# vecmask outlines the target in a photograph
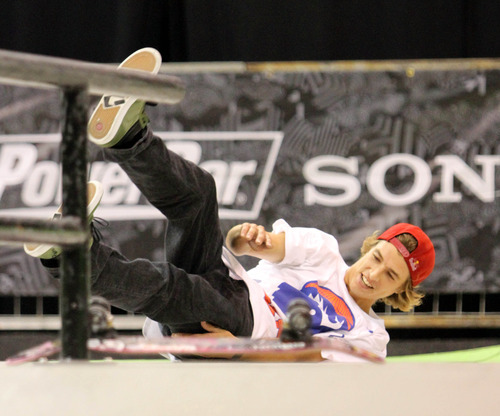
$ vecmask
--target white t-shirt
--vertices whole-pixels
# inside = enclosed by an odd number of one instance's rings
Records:
[[[369,315],[361,309],[350,295],[343,279],[348,268],[340,254],[337,240],[332,236],[316,229],[291,227],[281,218],[273,224],[273,233],[285,232],[285,258],[279,263],[273,263],[263,260],[254,268],[247,272],[229,250],[223,248],[223,260],[228,268],[233,279],[245,281],[248,286],[254,321],[252,338],[272,338],[278,336],[281,321],[286,318],[286,309],[290,301],[296,298],[302,298],[307,300],[312,310],[312,332],[314,337],[339,337],[360,348],[365,349],[382,357],[386,357],[386,348],[389,338],[383,321],[371,309]],[[344,353],[333,351],[323,351],[322,355],[326,360],[341,362],[362,360]],[[156,323],[148,318],[142,331],[147,338],[153,338],[161,336]]]
[[[339,337],[358,347],[368,350],[382,357],[386,357],[386,348],[389,338],[383,321],[371,309],[369,315],[361,309],[350,295],[344,281],[344,277],[348,267],[340,255],[338,243],[334,237],[319,230],[311,228],[292,228],[283,220],[278,220],[273,225],[273,233],[285,232],[285,257],[279,264],[261,260],[258,265],[247,273],[270,298],[272,305],[281,319],[285,319],[287,306],[295,298],[302,298],[307,300],[312,310],[312,336],[323,337]],[[256,293],[251,300],[254,311],[255,328],[261,331],[264,324],[270,326],[267,332],[276,331],[274,322],[269,323],[269,306],[260,299],[260,305],[256,306],[253,298],[259,299]],[[351,361],[351,358],[332,351],[323,351],[323,358],[335,361]],[[249,282],[250,293],[257,292],[253,283]],[[246,281],[245,275],[240,276]]]

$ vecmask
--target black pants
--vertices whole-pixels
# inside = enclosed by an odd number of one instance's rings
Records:
[[[248,289],[243,281],[230,278],[229,273],[221,258],[224,239],[220,229],[215,183],[212,176],[194,164],[169,151],[161,140],[147,128],[141,135],[135,146],[130,149],[105,149],[105,156],[110,161],[118,163],[153,206],[157,208],[168,220],[165,238],[165,251],[166,257],[164,262],[153,262],[146,259],[129,260],[117,251],[99,241],[94,242],[91,251],[92,274],[91,294],[103,296],[113,305],[125,310],[143,314],[165,326],[173,332],[203,332],[199,322],[206,321],[228,330],[235,335],[250,336],[253,328],[253,318],[249,298]]]

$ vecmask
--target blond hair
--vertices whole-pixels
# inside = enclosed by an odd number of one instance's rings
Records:
[[[407,279],[402,291],[398,293],[395,293],[387,297],[378,300],[384,302],[384,303],[402,311],[407,312],[422,303],[422,298],[426,295],[416,288],[413,287],[411,279]],[[361,255],[363,256],[370,251],[373,247],[379,243],[378,236],[380,232],[376,232],[364,239],[361,249]],[[398,240],[411,252],[416,248],[417,242],[413,236],[407,233],[397,236]]]

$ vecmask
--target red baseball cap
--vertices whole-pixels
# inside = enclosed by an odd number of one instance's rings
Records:
[[[430,275],[435,265],[435,252],[434,247],[429,237],[418,227],[414,225],[405,223],[398,223],[388,229],[379,236],[378,239],[387,241],[394,245],[402,255],[408,267],[413,286],[414,287],[418,285]],[[396,237],[406,233],[412,235],[417,241],[417,248],[410,253],[406,248]]]

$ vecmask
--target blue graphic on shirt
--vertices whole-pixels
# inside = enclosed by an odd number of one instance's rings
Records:
[[[277,290],[273,294],[273,299],[276,304],[282,311],[286,312],[288,305],[293,299],[300,298],[306,300],[311,307],[312,321],[312,325],[311,332],[314,334],[336,330],[350,331],[355,325],[355,320],[351,310],[343,298],[337,295],[329,289],[318,285],[318,281],[312,281],[307,283],[299,290],[284,282],[279,285]]]

